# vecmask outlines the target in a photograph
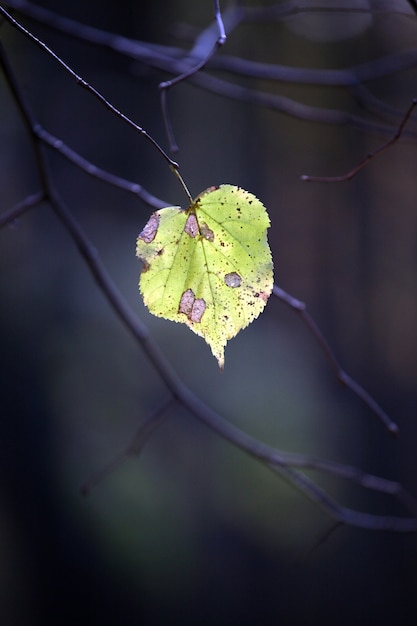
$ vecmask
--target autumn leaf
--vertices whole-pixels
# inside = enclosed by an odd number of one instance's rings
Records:
[[[157,316],[186,324],[208,343],[222,370],[224,365],[224,349],[227,342],[256,318],[262,312],[271,293],[273,285],[273,265],[267,238],[267,232],[270,222],[266,209],[254,195],[238,187],[229,184],[210,188],[198,196],[186,210],[176,207],[163,208],[153,213],[137,239],[137,256],[144,262],[139,285],[143,299],[150,312]]]

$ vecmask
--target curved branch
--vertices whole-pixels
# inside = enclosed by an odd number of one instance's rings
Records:
[[[342,110],[320,108],[308,105],[291,99],[286,96],[252,89],[203,73],[192,75],[187,82],[196,85],[216,94],[238,101],[257,105],[286,114],[292,117],[307,121],[332,125],[347,126],[366,132],[371,132],[384,135],[392,134],[393,128],[375,123]]]
[[[415,98],[403,116],[403,118],[395,134],[386,142],[370,153],[361,161],[349,171],[343,175],[328,177],[330,176],[320,176],[302,175],[301,180],[305,182],[323,182],[328,183],[349,181],[355,177],[370,161],[380,154],[393,146],[401,137],[414,109],[417,105],[417,99]]]
[[[327,341],[319,329],[316,323],[307,310],[305,303],[295,298],[274,284],[273,295],[279,299],[300,315],[304,323],[316,339],[330,365],[334,371],[337,378],[343,385],[347,387],[358,397],[364,402],[386,427],[390,433],[395,437],[398,433],[398,427],[367,391],[345,372],[340,365]]]
[[[213,59],[210,63],[210,67],[242,76],[279,82],[317,86],[340,87],[351,87],[377,79],[386,77],[417,66],[417,48],[395,53],[361,64],[344,69],[322,69],[298,68],[258,62],[225,55]]]
[[[205,45],[203,53],[197,45],[188,53],[180,48],[143,42],[89,26],[59,15],[25,0],[6,0],[3,4],[36,21],[77,39],[108,48],[118,53],[142,62],[150,67],[175,74],[182,74],[190,70],[197,60],[205,60],[209,68],[218,69],[238,75],[267,80],[319,86],[349,87],[400,72],[417,66],[417,48],[401,51],[344,69],[321,69],[301,68],[256,62],[227,55],[213,58],[209,55]],[[263,19],[270,20],[269,10],[273,10],[276,18],[281,18],[300,13],[313,12],[320,12],[320,7],[298,9],[292,2],[269,7],[236,7],[227,11],[227,25],[232,29],[244,21],[259,21],[261,14],[265,14]],[[210,49],[216,40],[212,33],[212,25],[198,36],[198,42],[208,31],[212,42]],[[354,9],[347,7],[345,11],[369,13],[367,10]],[[332,9],[323,7],[328,13]],[[339,7],[336,12],[342,12]]]
[[[305,120],[322,123],[346,125],[367,132],[372,132],[386,135],[392,133],[392,128],[373,123],[363,118],[340,111],[312,107],[290,99],[286,97],[245,88],[207,74],[195,74],[196,58],[192,49],[189,53],[179,48],[145,43],[91,27],[58,15],[24,0],[9,0],[3,4],[41,23],[80,40],[105,47],[118,53],[141,62],[151,68],[170,73],[178,78],[173,81],[186,79],[210,92],[241,101],[253,103]],[[341,87],[354,87],[364,82],[383,77],[413,67],[417,66],[417,48],[394,54],[346,69],[334,70],[298,68],[259,63],[248,60],[239,59],[225,55],[211,57],[205,66],[209,69],[219,69],[237,75],[248,77],[301,84]],[[285,16],[300,11],[293,3],[260,9],[237,8],[228,10],[227,19],[233,28],[243,21],[255,18],[257,11],[273,10]],[[196,60],[202,61],[201,54]]]

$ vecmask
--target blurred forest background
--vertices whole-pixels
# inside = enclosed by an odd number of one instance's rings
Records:
[[[106,302],[72,241],[46,202],[0,231],[0,400],[1,404],[0,509],[0,619],[2,624],[206,624],[413,625],[417,624],[416,534],[381,533],[344,527],[316,546],[333,522],[329,516],[262,466],[216,436],[185,411],[175,410],[152,437],[138,459],[131,459],[83,498],[79,487],[128,443],[138,424],[168,395],[159,377]],[[133,195],[97,180],[45,147],[57,192],[88,233],[113,279],[184,381],[227,419],[277,448],[337,460],[397,481],[417,496],[417,230],[416,121],[411,119],[401,140],[346,183],[302,183],[302,174],[334,176],[344,173],[393,135],[417,91],[417,19],[410,2],[356,1],[361,12],[304,12],[287,19],[246,22],[234,29],[206,72],[245,87],[288,98],[317,109],[338,110],[365,120],[363,125],[316,123],[251,103],[234,100],[184,81],[168,92],[168,105],[179,152],[175,157],[192,195],[219,183],[238,184],[256,194],[269,209],[276,284],[307,304],[344,368],[368,390],[399,425],[400,435],[394,440],[357,397],[339,385],[316,342],[293,311],[272,297],[263,315],[228,345],[223,375],[204,342],[184,327],[151,317],[143,307],[137,286],[141,266],[135,256],[135,240],[153,209]],[[175,177],[157,151],[80,87],[48,55],[3,21],[0,25],[0,39],[21,88],[41,125],[95,165],[138,183],[171,206],[187,201]],[[60,33],[15,11],[15,17],[168,150],[158,83],[172,77],[133,59]],[[146,42],[190,50],[197,35],[214,20],[210,0],[165,2],[44,0],[35,4],[96,28]],[[33,147],[4,78],[0,73],[0,210],[4,212],[40,188]],[[301,84],[232,75],[214,67],[214,60],[227,55],[295,68],[335,69],[352,67],[385,57],[410,59],[396,70],[351,88]],[[353,508],[385,514],[405,514],[395,502],[332,477],[310,474],[337,499]],[[315,6],[344,4],[335,0]],[[5,9],[20,4],[0,2]],[[377,133],[373,125],[391,130]]]

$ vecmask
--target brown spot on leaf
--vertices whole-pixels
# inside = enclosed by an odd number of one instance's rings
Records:
[[[191,322],[199,323],[206,309],[206,304],[204,300],[199,298],[196,299],[194,293],[190,288],[182,294],[179,306],[178,313],[184,313]]]
[[[241,279],[240,275],[235,272],[233,272],[225,275],[224,281],[226,285],[232,288],[240,287],[241,283]]]
[[[184,230],[190,237],[194,238],[199,232],[198,223],[196,217],[194,213],[190,213],[188,217],[185,225]]]
[[[266,292],[263,291],[259,293],[259,297],[266,302],[268,301],[269,297],[270,294],[269,294]]]
[[[195,298],[193,291],[189,289],[182,294],[179,306],[178,313],[184,313],[188,318],[191,314],[192,308]]]
[[[203,223],[201,226],[201,235],[206,239],[210,241],[214,241],[214,234],[212,230],[208,227],[206,223]]]
[[[143,240],[146,244],[152,242],[156,235],[158,229],[159,223],[159,216],[157,213],[153,213],[150,217],[147,223],[139,235],[138,238]]]
[[[193,322],[200,323],[203,315],[206,309],[206,304],[204,299],[195,299],[192,309],[191,315],[189,319]]]

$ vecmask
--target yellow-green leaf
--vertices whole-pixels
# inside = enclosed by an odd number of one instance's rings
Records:
[[[154,315],[186,324],[197,334],[206,339],[222,370],[224,364],[224,349],[227,342],[257,317],[262,312],[271,293],[273,285],[273,265],[266,232],[271,222],[264,207],[254,195],[238,187],[229,184],[210,188],[198,196],[188,208],[168,207],[153,213],[137,239],[137,256],[144,262],[140,280],[140,288],[145,304]]]

